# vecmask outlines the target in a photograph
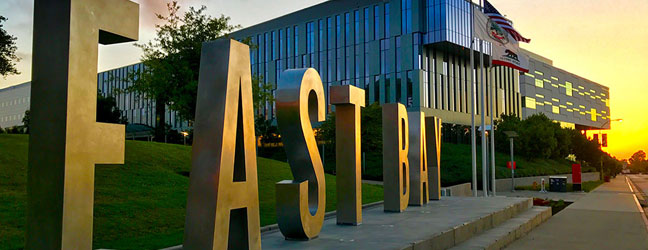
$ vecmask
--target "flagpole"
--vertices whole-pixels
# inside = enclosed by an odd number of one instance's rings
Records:
[[[491,105],[490,109],[491,118],[490,116],[491,130],[490,142],[491,146],[490,148],[491,150],[491,176],[492,196],[496,196],[496,176],[495,153],[495,141],[494,118],[496,114],[494,104],[495,106],[495,101],[497,94],[496,90],[497,88],[494,80],[493,71],[494,69],[492,65],[492,58],[493,54],[491,49],[491,54],[489,62],[489,66],[490,68],[489,73],[489,77],[491,89],[491,102],[490,100]]]
[[[476,140],[475,121],[476,103],[475,99],[476,95],[475,77],[476,79],[474,64],[474,9],[473,5],[472,0],[469,0],[471,20],[471,29],[470,52],[471,88],[471,136],[472,158],[472,186],[473,196],[476,197],[478,196],[477,187],[477,179],[476,156]]]
[[[481,116],[481,128],[482,162],[482,186],[484,198],[488,196],[488,195],[487,156],[487,147],[485,135],[486,130],[485,127],[485,115],[486,111],[485,104],[485,87],[486,87],[484,79],[484,67],[483,40],[479,39],[480,45],[480,63],[479,61],[480,69],[480,80],[481,88],[480,92],[481,98],[480,102]],[[483,0],[480,0],[480,6],[483,14]]]

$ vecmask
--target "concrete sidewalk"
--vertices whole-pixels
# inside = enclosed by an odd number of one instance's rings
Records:
[[[524,237],[510,245],[507,249],[643,249],[648,249],[648,233],[646,225],[634,196],[624,176],[619,176],[609,183],[605,183],[601,186],[575,202]]]

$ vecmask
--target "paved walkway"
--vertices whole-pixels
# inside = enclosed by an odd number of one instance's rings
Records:
[[[507,249],[640,249],[644,250],[648,249],[648,232],[637,202],[624,176],[620,175],[609,183],[606,183],[575,202],[524,237],[510,245]]]
[[[505,191],[497,191],[497,196],[516,197],[537,198],[553,200],[562,200],[568,202],[574,202],[586,196],[588,194],[585,192],[548,192],[542,193],[538,191],[520,190],[516,190],[515,192]]]

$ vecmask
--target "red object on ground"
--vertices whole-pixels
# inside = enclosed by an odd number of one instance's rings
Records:
[[[510,169],[511,169],[511,163],[509,160],[507,163],[507,168]],[[516,162],[513,162],[513,169],[517,169],[516,164]]]
[[[550,202],[547,200],[542,199],[538,198],[533,198],[533,205],[536,206],[547,206]]]
[[[579,164],[572,164],[572,183],[575,184],[582,184],[581,175],[581,165]]]

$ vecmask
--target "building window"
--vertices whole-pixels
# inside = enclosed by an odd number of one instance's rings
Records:
[[[370,20],[369,8],[364,8],[364,42],[367,42],[371,40],[370,37],[370,24],[369,20]]]
[[[529,97],[525,97],[525,101],[524,103],[526,108],[532,109],[536,109],[536,102],[534,98]]]
[[[384,35],[387,39],[388,38],[391,36],[390,27],[390,5],[389,3],[385,3],[384,18],[384,26],[385,30]]]
[[[395,62],[396,66],[396,72],[400,72],[402,70],[401,65],[402,67],[402,60],[400,51],[401,49],[401,38],[400,36],[396,36],[395,47],[396,45],[395,54],[395,58],[396,58]]]
[[[552,106],[552,112],[555,114],[560,114],[560,107],[558,106],[554,106],[556,105]]]
[[[413,105],[413,72],[411,71],[407,71],[406,76],[406,89],[407,105],[408,107],[412,107]]]
[[[277,35],[275,31],[272,31],[271,34],[272,34],[271,37],[272,41],[270,47],[271,45],[271,60],[276,60],[277,58],[277,52],[276,35]]]
[[[292,68],[293,64],[290,63],[293,62],[292,57],[294,56],[293,54],[292,41],[291,28],[287,28],[286,31],[287,39],[286,37],[287,49],[287,55],[288,67],[286,68]]]
[[[377,5],[375,6],[374,7],[374,40],[378,40],[380,37],[380,19],[379,6]]]
[[[381,74],[386,74],[387,72],[387,59],[386,61],[387,52],[389,44],[389,39],[382,39],[380,42],[380,64]]]
[[[535,79],[535,86],[541,88],[545,87],[544,86],[544,81],[540,79]]]
[[[570,82],[565,82],[566,95],[569,96],[573,96],[573,84]]]
[[[401,8],[402,12],[401,14],[402,22],[401,20],[402,29],[402,33],[404,34],[411,33],[412,31],[412,0],[401,0]]]
[[[265,34],[264,32],[264,62],[268,62],[269,60],[269,56],[270,52],[269,51],[269,39],[267,31]]]
[[[355,10],[354,13],[354,42],[355,44],[359,44],[360,42],[360,15],[358,10]]]
[[[591,120],[593,121],[597,121],[597,110],[594,108],[592,108],[591,111]]]
[[[295,50],[294,55],[296,60],[299,55],[299,30],[298,26],[294,26],[294,46]]]
[[[309,61],[307,65],[311,66],[315,63],[313,61],[315,49],[315,39],[314,22],[310,22],[306,24],[306,32],[307,30],[306,39],[307,52],[309,60]],[[302,62],[305,64],[308,62]]]

